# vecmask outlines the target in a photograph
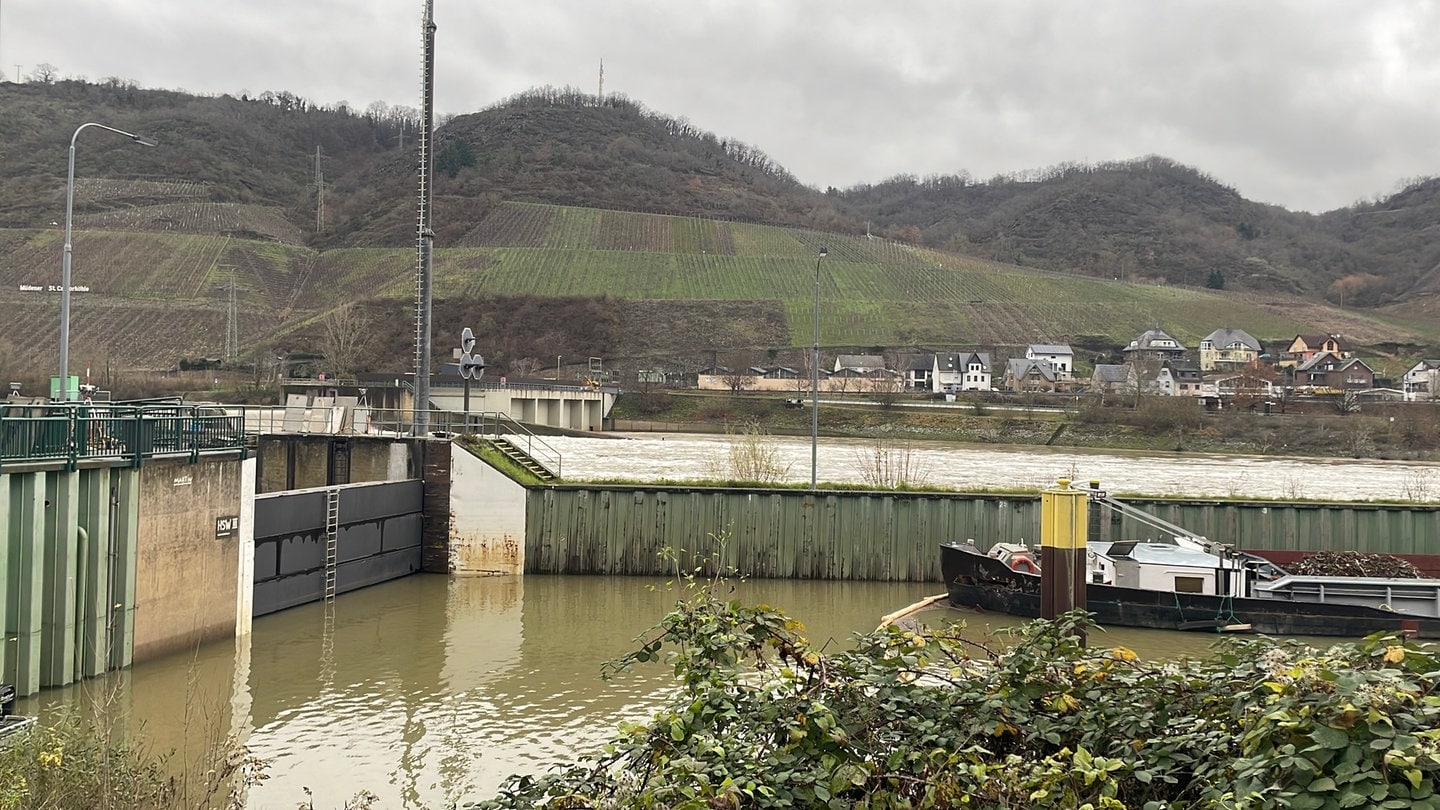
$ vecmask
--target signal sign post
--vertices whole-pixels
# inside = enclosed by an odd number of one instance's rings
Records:
[[[472,379],[477,380],[483,377],[485,366],[483,356],[471,353],[477,343],[471,327],[466,327],[462,330],[458,369],[464,383],[464,393],[463,408],[468,430],[468,418],[470,411],[470,387]]]

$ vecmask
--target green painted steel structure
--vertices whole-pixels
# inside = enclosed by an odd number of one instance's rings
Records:
[[[856,492],[627,486],[562,486],[531,490],[527,502],[526,573],[661,575],[675,573],[677,563],[666,559],[665,549],[681,551],[680,569],[688,570],[700,557],[754,577],[872,580],[940,581],[937,545],[943,541],[973,539],[983,548],[995,542],[1039,542],[1039,495],[1006,496],[971,494]],[[1440,554],[1440,506],[1333,503],[1242,502],[1165,499],[1131,499],[1133,505],[1207,537],[1245,549],[1309,551],[1352,549],[1372,553]],[[1154,533],[1130,522],[1104,521],[1099,539],[1139,539]]]
[[[137,471],[127,467],[96,466],[78,470],[41,470],[0,474],[0,580],[5,590],[0,605],[0,627],[5,631],[0,651],[0,681],[13,684],[20,695],[29,695],[45,687],[60,686],[132,663],[136,578],[139,491]]]
[[[43,462],[60,462],[73,471],[84,460],[124,461],[137,468],[149,457],[187,455],[193,463],[205,452],[247,450],[243,415],[230,415],[217,407],[180,403],[167,403],[138,405],[62,403],[22,404],[0,402],[0,470],[21,469]]]

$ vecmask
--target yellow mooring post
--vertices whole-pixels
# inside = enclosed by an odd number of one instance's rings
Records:
[[[1086,607],[1086,548],[1089,513],[1089,494],[1083,489],[1070,489],[1070,479],[1059,479],[1057,489],[1042,491],[1041,499],[1041,616],[1051,620],[1070,610]]]

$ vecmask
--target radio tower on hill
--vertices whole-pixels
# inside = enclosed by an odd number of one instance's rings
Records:
[[[601,58],[599,64],[599,78],[597,96],[597,106],[599,106],[603,103],[604,93],[604,73],[603,58]]]

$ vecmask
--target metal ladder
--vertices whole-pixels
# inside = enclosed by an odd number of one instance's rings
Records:
[[[339,489],[332,487],[326,491],[326,513],[325,536],[326,548],[324,582],[324,598],[327,603],[333,601],[336,595],[336,578],[338,535]]]

